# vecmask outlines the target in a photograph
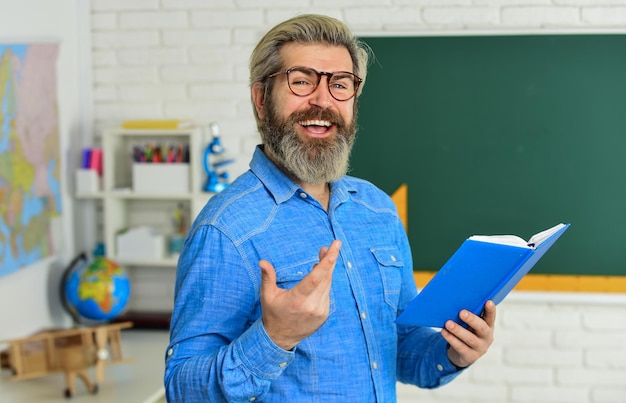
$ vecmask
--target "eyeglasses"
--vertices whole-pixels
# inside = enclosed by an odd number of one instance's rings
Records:
[[[332,72],[320,72],[308,67],[297,66],[270,75],[266,78],[272,78],[282,74],[286,74],[288,86],[294,95],[299,96],[306,96],[311,94],[315,91],[319,84],[323,75],[327,77],[328,88],[330,93],[333,98],[339,101],[346,101],[352,98],[356,93],[360,85],[363,80],[354,74],[346,71]]]

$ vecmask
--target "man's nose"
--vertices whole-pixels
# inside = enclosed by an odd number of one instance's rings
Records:
[[[328,82],[329,77],[325,76],[322,76],[319,83],[316,88],[312,94],[309,102],[314,105],[316,105],[323,108],[327,108],[333,104],[334,99],[331,94]]]

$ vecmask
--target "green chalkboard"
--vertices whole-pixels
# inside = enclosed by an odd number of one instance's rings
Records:
[[[626,35],[599,35],[454,36],[434,37],[362,37],[375,54],[359,104],[359,126],[350,173],[370,180],[390,194],[402,183],[408,184],[408,231],[416,270],[438,270],[467,236],[474,234],[515,234],[525,238],[561,222],[571,223],[571,227],[535,267],[532,273],[626,276],[626,112]]]

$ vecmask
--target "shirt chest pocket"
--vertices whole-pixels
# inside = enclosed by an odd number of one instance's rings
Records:
[[[280,269],[279,267],[276,271],[277,280],[276,281],[278,287],[284,289],[291,289],[302,281],[309,273],[312,269],[314,265],[318,263],[317,261],[307,263],[294,267]],[[329,314],[332,314],[335,310],[336,306],[332,288],[331,287],[330,296],[330,307]]]
[[[377,263],[381,275],[385,302],[396,311],[398,305],[402,281],[402,274],[401,272],[404,264],[400,258],[400,254],[397,248],[390,247],[383,248],[374,248],[370,250]]]

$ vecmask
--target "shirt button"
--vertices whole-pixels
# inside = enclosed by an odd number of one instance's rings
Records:
[[[361,315],[362,319],[366,319],[367,317],[366,313],[364,312],[362,312]]]
[[[303,198],[307,198],[307,194],[303,192],[301,194],[300,192],[300,197]]]
[[[286,362],[283,362],[279,364],[280,369],[281,368],[284,368],[287,364]]]
[[[351,270],[352,266],[351,262],[348,262],[347,264],[348,268],[350,268]]]
[[[396,257],[393,255],[390,256],[391,260],[395,262],[396,261]]]
[[[174,349],[170,348],[167,353],[169,357],[170,356],[173,354],[173,350]]]
[[[372,364],[373,369],[377,369],[378,367],[377,363],[375,360]]]
[[[249,401],[251,401],[251,402],[256,400],[256,396],[255,398],[254,396],[250,398]]]
[[[438,363],[437,368],[439,371],[443,371],[443,367],[440,363],[439,365]]]

